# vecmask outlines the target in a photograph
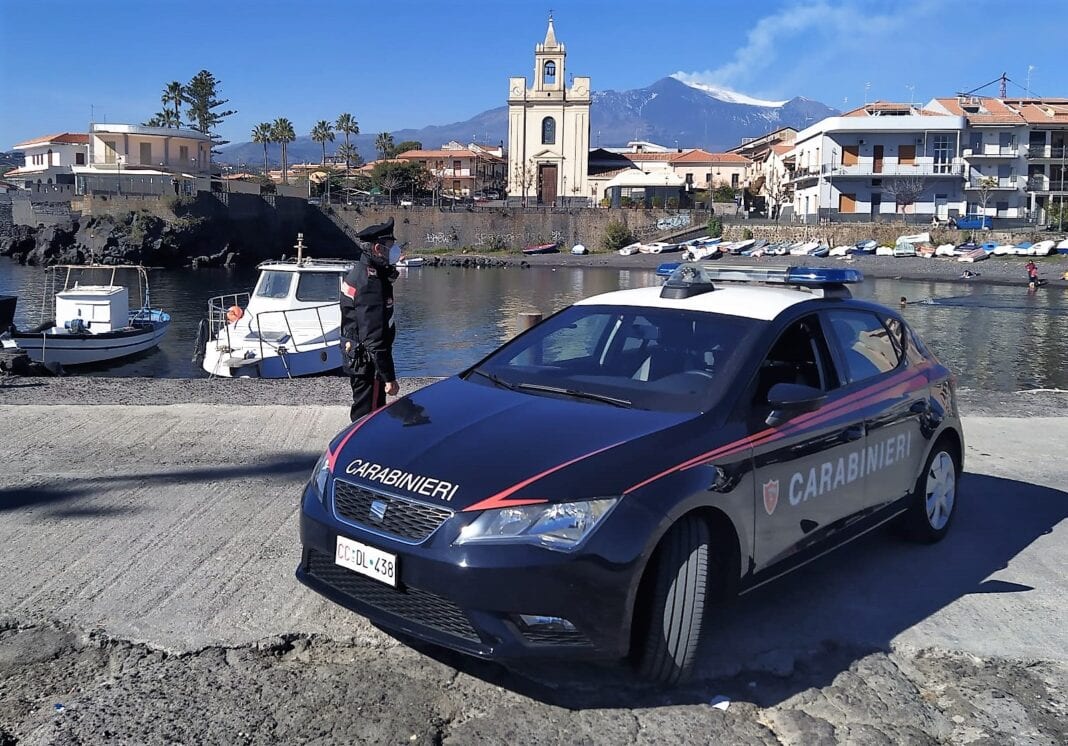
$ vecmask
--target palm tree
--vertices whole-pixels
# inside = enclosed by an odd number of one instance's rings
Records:
[[[350,136],[359,134],[359,128],[357,120],[349,113],[343,113],[336,119],[335,126],[336,130],[344,134],[345,140],[346,176],[347,178],[351,160],[351,155],[355,152],[350,145]]]
[[[296,139],[295,131],[291,121],[286,118],[277,118],[271,126],[271,141],[280,143],[281,147],[282,173],[282,179],[284,184],[288,184],[288,169],[287,146]]]
[[[177,81],[173,81],[167,85],[161,98],[163,104],[166,109],[168,103],[174,102],[174,127],[181,128],[180,115],[180,107],[185,99],[185,88],[181,82]]]
[[[264,177],[268,176],[268,146],[272,141],[273,132],[271,123],[265,122],[257,125],[252,131],[251,136],[254,143],[262,143],[264,154]]]
[[[163,127],[172,128],[178,126],[175,112],[164,106],[164,109],[153,116],[149,121],[145,123],[145,126],[156,127]]]
[[[322,145],[322,165],[325,166],[326,153],[325,146],[327,141],[333,142],[335,138],[331,123],[326,120],[321,120],[316,123],[311,132],[311,140],[318,142]]]
[[[392,135],[387,132],[382,132],[377,135],[375,143],[376,150],[380,153],[383,159],[389,158],[393,155],[394,143]]]

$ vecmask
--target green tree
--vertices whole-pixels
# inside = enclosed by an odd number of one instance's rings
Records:
[[[727,185],[723,184],[715,188],[713,192],[713,202],[733,202],[735,199],[735,190]]]
[[[233,110],[216,111],[229,101],[217,99],[219,81],[208,70],[201,70],[186,85],[184,93],[184,100],[188,104],[187,117],[193,128],[203,133],[208,134],[222,122],[224,118],[237,112]]]
[[[423,146],[420,141],[406,140],[396,145],[393,149],[393,154],[396,155],[412,150],[422,150]]]
[[[271,141],[280,143],[281,147],[282,175],[283,183],[288,184],[288,144],[292,142],[296,139],[295,131],[291,121],[286,118],[277,118],[271,126]]]
[[[375,147],[382,159],[386,159],[391,158],[394,154],[394,143],[392,134],[386,132],[382,132],[377,135],[375,142]]]
[[[155,114],[151,119],[144,123],[145,126],[154,127],[178,127],[177,120],[174,111],[164,108],[163,110]]]
[[[620,220],[610,220],[605,226],[605,231],[601,241],[602,248],[608,251],[616,251],[633,242],[633,236],[630,230],[624,222]]]
[[[718,238],[722,236],[723,230],[722,220],[718,217],[714,216],[708,221],[707,228],[709,236],[713,238]]]
[[[165,88],[161,98],[165,111],[169,105],[173,104],[174,124],[172,125],[176,128],[181,128],[181,105],[185,101],[186,89],[180,81],[172,81]]]
[[[359,134],[359,129],[358,122],[352,114],[348,113],[342,113],[338,117],[335,123],[336,130],[344,135],[345,140],[344,145],[344,151],[339,147],[338,154],[345,158],[346,166],[346,176],[353,160],[358,156],[355,149],[350,143],[350,136]]]
[[[335,135],[330,122],[326,120],[321,120],[316,123],[311,132],[311,139],[316,142],[320,143],[322,147],[322,159],[321,163],[325,166],[326,156],[326,142],[334,142]]]
[[[264,122],[257,125],[252,131],[251,136],[253,142],[262,144],[264,157],[264,175],[267,176],[269,171],[268,164],[268,146],[272,141],[273,132],[271,123]]]
[[[399,192],[403,194],[420,192],[424,190],[429,180],[426,168],[417,162],[387,162],[383,161],[375,165],[372,174],[372,182],[388,192],[391,200],[393,192]]]

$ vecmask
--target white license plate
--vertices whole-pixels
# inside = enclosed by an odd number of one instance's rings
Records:
[[[396,587],[397,583],[397,556],[343,537],[338,535],[336,549],[335,564]]]

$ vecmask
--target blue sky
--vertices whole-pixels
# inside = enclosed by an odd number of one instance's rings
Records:
[[[591,76],[594,90],[638,88],[670,74],[775,101],[801,95],[840,109],[876,99],[921,101],[977,87],[1007,71],[1010,94],[1022,95],[1031,66],[1031,91],[1044,96],[1068,96],[1063,28],[1068,12],[1066,0],[1031,0],[1018,8],[1002,0],[839,0],[728,2],[713,0],[449,0],[346,1],[342,0],[219,0],[209,4],[153,0],[0,0],[0,28],[6,47],[0,63],[0,150],[28,138],[57,131],[85,131],[93,111],[98,121],[142,123],[160,108],[158,95],[169,80],[186,81],[203,67],[214,73],[236,113],[219,130],[227,140],[245,141],[255,123],[288,116],[301,136],[319,119],[333,119],[344,110],[355,114],[363,133],[460,121],[505,102],[508,76],[533,74],[533,45],[543,38],[549,9],[553,10],[558,39],[568,45],[567,73]]]

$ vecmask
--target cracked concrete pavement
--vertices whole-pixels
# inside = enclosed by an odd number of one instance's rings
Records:
[[[510,670],[392,637],[302,588],[292,576],[299,552],[296,527],[299,491],[323,445],[344,423],[345,408],[297,402],[264,406],[225,404],[17,404],[11,394],[0,396],[5,470],[0,485],[0,743],[372,743],[903,743],[1063,743],[1067,740],[1068,634],[1066,474],[1058,445],[1068,439],[1065,401],[1054,396],[1020,408],[986,399],[965,422],[968,449],[959,518],[946,542],[918,548],[880,531],[716,612],[696,682],[673,692],[644,687],[619,666],[565,663]],[[110,382],[105,400],[168,400]],[[732,700],[726,712],[709,705],[720,694]],[[85,400],[100,395],[86,382]],[[192,391],[198,381],[170,385]]]

